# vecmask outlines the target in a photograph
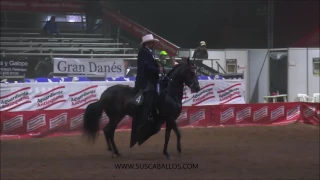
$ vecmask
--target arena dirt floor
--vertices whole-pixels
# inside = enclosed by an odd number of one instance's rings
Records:
[[[140,180],[165,179],[260,179],[319,179],[319,126],[292,124],[294,125],[271,127],[234,127],[195,129],[181,129],[182,137],[182,152],[179,156],[176,150],[176,140],[175,133],[171,133],[171,140],[169,144],[169,151],[173,158],[168,160],[162,154],[164,135],[163,130],[141,146],[129,148],[129,141],[130,135],[129,131],[116,132],[116,142],[123,157],[112,158],[110,153],[106,151],[106,145],[102,133],[94,146],[89,144],[80,135],[61,137],[52,137],[37,139],[5,140],[1,142],[1,180],[10,179],[40,179],[46,180],[53,179],[134,179]],[[133,164],[140,163],[165,164],[172,163],[181,164],[185,163],[198,165],[198,169],[116,169],[114,165],[120,163]]]

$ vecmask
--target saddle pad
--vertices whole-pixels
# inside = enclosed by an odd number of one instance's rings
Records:
[[[135,105],[140,106],[143,102],[144,100],[143,91],[140,91],[136,94],[135,99]]]

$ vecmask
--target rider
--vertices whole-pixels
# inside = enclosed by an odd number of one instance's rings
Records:
[[[161,51],[159,56],[158,63],[161,68],[162,66],[162,69],[166,68],[170,69],[174,67],[174,66],[178,64],[175,60],[175,59],[176,58],[172,57],[168,60],[165,59],[168,58],[168,55],[166,51]],[[165,72],[164,70],[163,72]]]
[[[159,65],[163,68],[168,67],[167,62],[166,64],[166,60],[168,53],[167,55],[166,51],[161,51],[159,57],[158,61],[157,59]]]
[[[139,91],[139,90],[143,90],[147,88],[147,90],[144,95],[144,100],[140,113],[140,117],[138,118],[140,127],[141,127],[148,121],[150,116],[149,116],[152,111],[152,105],[153,105],[157,90],[157,84],[159,79],[159,75],[160,71],[159,66],[153,55],[153,50],[155,46],[155,42],[160,41],[156,39],[155,39],[152,34],[149,34],[142,37],[141,48],[138,54],[137,73],[135,85],[135,89]]]

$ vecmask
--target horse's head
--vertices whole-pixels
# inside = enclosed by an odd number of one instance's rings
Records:
[[[189,57],[188,56],[187,62],[182,63],[176,66],[172,70],[168,75],[175,81],[183,83],[188,86],[191,90],[191,92],[196,92],[200,91],[200,88],[198,80],[198,76],[196,71],[196,67],[194,63],[190,61]]]
[[[186,78],[185,83],[191,90],[191,92],[199,92],[200,90],[199,82],[198,81],[197,68],[193,62],[191,62],[189,57],[188,56],[187,63],[187,67],[185,71],[187,72],[185,72]]]

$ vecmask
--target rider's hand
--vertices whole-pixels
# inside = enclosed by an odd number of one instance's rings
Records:
[[[163,73],[163,67],[161,66],[158,68],[160,69],[160,73]]]

